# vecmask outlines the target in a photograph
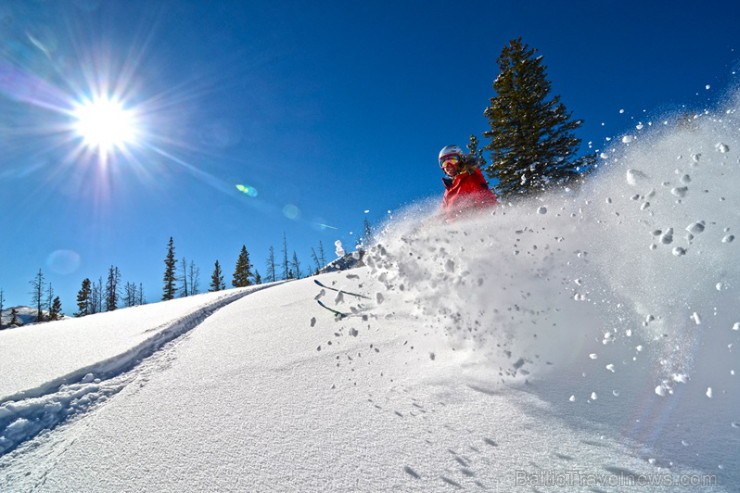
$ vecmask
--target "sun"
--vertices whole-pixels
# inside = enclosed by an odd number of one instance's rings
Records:
[[[103,154],[109,154],[116,150],[125,150],[127,146],[135,143],[139,132],[137,120],[135,112],[125,108],[123,104],[115,99],[103,98],[96,98],[81,103],[74,108],[73,115],[75,119],[74,130],[77,135],[83,139],[84,145]]]

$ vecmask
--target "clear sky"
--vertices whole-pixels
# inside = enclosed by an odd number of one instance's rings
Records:
[[[310,251],[322,242],[329,258],[338,239],[348,248],[354,245],[366,217],[373,225],[413,202],[441,195],[440,172],[435,159],[440,147],[452,143],[464,145],[472,132],[480,136],[488,124],[482,114],[493,92],[497,55],[509,39],[519,36],[542,53],[553,88],[576,118],[586,120],[578,136],[600,150],[610,138],[670,111],[699,110],[724,98],[737,84],[740,6],[730,1],[619,2],[615,1],[528,2],[403,0],[398,2],[300,1],[17,0],[0,3],[0,282],[8,306],[31,303],[29,282],[41,267],[69,314],[75,310],[75,296],[83,278],[105,277],[109,265],[120,267],[123,282],[143,283],[148,302],[160,300],[167,239],[174,236],[177,257],[194,261],[200,269],[200,290],[206,290],[215,259],[222,263],[228,285],[240,247],[245,243],[258,270],[264,275],[266,254],[271,244],[279,257],[285,233],[290,257],[295,250],[306,269],[311,263]],[[112,99],[134,124],[111,136],[82,118],[92,101]]]

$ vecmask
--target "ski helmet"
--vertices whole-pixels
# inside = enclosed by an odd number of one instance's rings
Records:
[[[443,158],[455,155],[462,158],[464,153],[460,147],[456,145],[447,145],[440,150],[438,157],[440,164],[443,162]]]

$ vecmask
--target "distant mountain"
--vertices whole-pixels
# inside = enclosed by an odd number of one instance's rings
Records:
[[[17,306],[15,307],[11,307],[2,311],[1,317],[3,330],[15,327],[9,327],[12,317],[11,312],[14,308],[16,311],[16,317],[20,322],[20,326],[24,326],[36,323],[37,310],[38,309],[26,306]],[[45,317],[49,312],[44,312]]]

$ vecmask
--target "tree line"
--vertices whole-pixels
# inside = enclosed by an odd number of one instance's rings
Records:
[[[231,287],[242,287],[281,280],[297,279],[317,273],[327,262],[321,240],[317,249],[311,248],[312,265],[304,267],[295,251],[289,256],[286,236],[284,234],[280,258],[276,258],[274,246],[270,246],[265,264],[266,272],[264,278],[252,263],[246,245],[242,245],[232,274]],[[76,298],[76,310],[73,317],[82,317],[97,313],[115,310],[120,307],[129,307],[146,304],[143,284],[132,282],[122,283],[122,274],[117,266],[111,265],[104,280],[102,275],[96,282],[86,277],[82,282]],[[192,260],[188,262],[186,258],[176,259],[174,238],[170,237],[164,262],[165,266],[163,280],[162,301],[200,294],[200,270]],[[35,322],[55,321],[64,317],[60,297],[55,295],[52,283],[47,283],[43,270],[39,270],[31,281],[31,305],[35,312]],[[207,291],[212,292],[227,289],[221,263],[216,259]],[[17,310],[13,307],[7,324],[0,316],[0,329],[23,325]],[[0,314],[3,313],[5,301],[4,291],[0,288]]]

